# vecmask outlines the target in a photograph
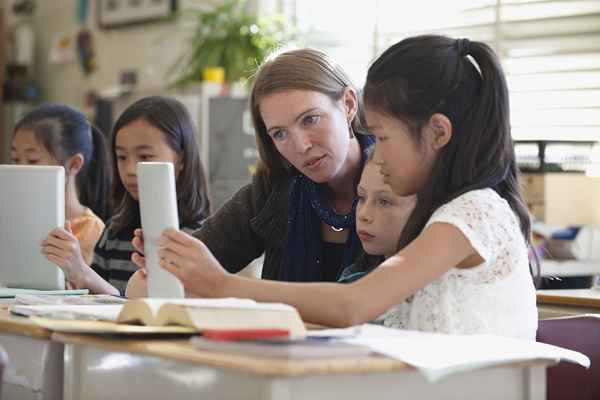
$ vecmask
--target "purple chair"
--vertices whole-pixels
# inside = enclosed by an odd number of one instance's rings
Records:
[[[600,400],[600,315],[587,314],[569,317],[565,317],[540,320],[537,333],[537,341],[558,346],[583,353],[591,359],[591,365],[588,370],[578,365],[562,362],[547,369],[547,400],[573,399],[582,400]]]
[[[0,398],[1,396],[1,392],[3,380],[3,375],[4,371],[8,364],[8,357],[6,353],[2,347],[0,345]]]

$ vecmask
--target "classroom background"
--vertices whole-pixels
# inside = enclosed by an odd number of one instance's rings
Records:
[[[360,1],[272,0],[229,1],[209,0],[59,0],[55,1],[3,0],[0,19],[0,77],[3,83],[0,110],[0,162],[8,162],[13,123],[40,102],[61,102],[80,108],[109,136],[115,117],[130,103],[149,94],[165,94],[176,97],[186,105],[198,127],[198,144],[209,180],[212,203],[216,208],[252,177],[258,156],[246,98],[255,66],[275,48],[313,47],[329,53],[348,71],[357,86],[362,86],[369,63],[389,45],[407,36],[423,33],[439,33],[485,41],[499,54],[507,74],[511,100],[512,131],[527,203],[535,221],[535,230],[543,274],[565,278],[546,282],[547,288],[592,286],[593,276],[600,273],[600,207],[600,71],[600,1],[467,0],[448,2],[435,1],[403,2],[387,0]]]
[[[600,299],[600,249],[600,0],[245,0],[1,0],[0,11],[0,164],[8,163],[14,123],[42,102],[61,102],[80,109],[109,137],[116,118],[126,107],[142,97],[159,94],[175,97],[186,106],[198,128],[197,140],[209,185],[211,201],[215,210],[252,177],[258,157],[248,104],[248,93],[256,66],[276,49],[311,47],[324,51],[339,62],[359,87],[363,85],[369,64],[389,46],[406,37],[428,32],[487,42],[500,56],[510,91],[512,133],[527,206],[532,214],[536,250],[541,260],[541,280],[538,304],[540,319],[599,312]],[[545,363],[480,370],[434,386],[413,373],[403,363],[379,357],[349,363],[265,362],[194,353],[190,343],[113,341],[105,337],[84,339],[66,335],[52,336],[40,327],[6,318],[0,322],[0,335],[6,348],[18,348],[29,358],[16,361],[8,372],[23,367],[23,376],[36,377],[23,384],[12,375],[4,379],[12,385],[6,393],[28,393],[29,398],[93,398],[118,398],[131,389],[150,398],[184,387],[186,398],[221,396],[233,398],[317,398],[334,393],[343,398],[367,398],[375,389],[389,393],[420,393],[420,399],[463,393],[470,398],[533,398],[546,397]],[[592,337],[593,358],[598,359],[598,316],[594,320],[576,321],[566,329],[585,329],[565,339],[565,348],[575,339]],[[249,267],[247,275],[259,277],[261,259]],[[134,388],[126,387],[133,381],[146,382]],[[103,373],[106,369],[123,373]]]

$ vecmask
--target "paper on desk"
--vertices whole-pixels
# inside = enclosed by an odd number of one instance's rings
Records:
[[[27,316],[31,316],[42,317],[51,319],[72,320],[98,320],[115,322],[123,305],[121,304],[108,304],[104,305],[14,305],[10,307],[10,311],[15,314]]]
[[[40,290],[30,289],[12,288],[0,287],[0,298],[13,298],[19,295],[29,294],[46,295],[83,295],[89,293],[89,289],[63,290]]]
[[[544,360],[558,361],[560,360],[572,362],[588,368],[590,364],[589,358],[581,353],[542,343],[490,335],[451,335],[394,329],[369,324],[361,326],[360,334],[353,337],[341,337],[344,342],[370,347],[372,351],[400,360],[415,367],[430,381],[437,381],[452,374],[487,367],[525,361]],[[328,330],[321,334],[335,335],[335,330]]]

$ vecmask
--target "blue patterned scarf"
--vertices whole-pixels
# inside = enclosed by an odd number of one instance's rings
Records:
[[[337,214],[330,206],[327,199],[327,189],[326,184],[317,184],[302,174],[297,174],[290,183],[288,211],[288,234],[279,275],[280,281],[311,282],[320,281],[322,272],[322,252],[321,221],[336,228],[349,228],[350,230],[344,249],[343,265],[339,266],[341,269],[351,264],[357,251],[361,249],[361,244],[356,233],[355,218],[356,199],[354,200],[350,213],[343,215]],[[362,151],[360,170],[362,171],[367,155],[367,150],[374,142],[374,137],[365,135],[357,135]]]

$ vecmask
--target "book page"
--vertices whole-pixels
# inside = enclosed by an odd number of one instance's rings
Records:
[[[123,312],[117,321],[126,323],[138,318],[147,325],[162,325],[168,318],[157,319],[160,310],[163,305],[179,305],[185,308],[200,308],[205,310],[214,308],[225,309],[256,309],[262,307],[252,300],[246,299],[227,298],[221,299],[203,299],[199,298],[187,299],[159,298],[143,298],[141,299],[128,301],[125,305]]]

